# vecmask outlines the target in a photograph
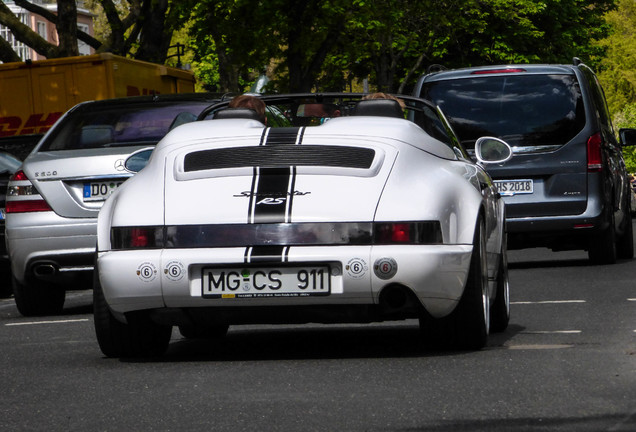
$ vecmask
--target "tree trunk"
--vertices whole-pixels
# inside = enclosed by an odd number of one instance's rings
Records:
[[[142,29],[140,33],[140,46],[135,54],[135,58],[161,64],[165,62],[172,35],[172,31],[165,21],[168,8],[168,0],[144,1],[141,18],[142,20]]]
[[[75,0],[57,0],[58,10],[56,28],[58,36],[59,45],[58,46],[58,53],[60,57],[73,56],[78,56],[79,54],[77,35],[77,8]]]

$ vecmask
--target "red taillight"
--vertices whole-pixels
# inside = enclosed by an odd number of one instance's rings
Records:
[[[411,223],[379,223],[376,227],[376,241],[382,244],[403,243],[407,243],[411,241]]]
[[[526,70],[522,68],[503,68],[501,69],[482,70],[471,72],[471,75],[481,75],[490,74],[509,73],[513,73],[526,72]]]
[[[134,247],[139,248],[147,247],[150,243],[151,238],[149,237],[154,233],[150,229],[144,228],[132,228],[130,231],[130,247]]]
[[[26,175],[22,170],[18,170],[10,177],[10,181],[22,181],[29,180]]]
[[[397,223],[392,225],[391,236],[391,241],[396,243],[400,243],[409,242],[410,238],[410,224],[404,223]]]
[[[7,189],[7,200],[5,204],[5,208],[6,213],[19,213],[52,211],[52,209],[44,199],[40,195],[36,188],[30,182],[24,171],[18,169],[10,178],[10,182]]]
[[[115,227],[111,228],[111,244],[114,249],[128,249],[151,248],[159,248],[163,247],[162,237],[163,227],[143,226],[140,227]]]
[[[602,153],[601,149],[602,145],[602,138],[600,133],[596,133],[589,138],[587,144],[587,157],[588,171],[591,172],[600,171],[602,167]]]
[[[5,209],[6,213],[16,213],[35,212],[52,211],[51,207],[50,207],[46,201],[40,199],[38,200],[31,200],[9,201],[6,202],[6,207]]]

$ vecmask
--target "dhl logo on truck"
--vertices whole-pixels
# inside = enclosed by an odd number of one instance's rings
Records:
[[[42,113],[30,115],[25,123],[19,116],[12,116],[0,117],[0,137],[35,134],[42,134],[49,130],[54,123],[62,116],[63,112],[56,112],[46,114]]]

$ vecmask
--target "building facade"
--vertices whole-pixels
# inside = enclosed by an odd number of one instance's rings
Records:
[[[59,40],[55,24],[42,17],[16,5],[12,0],[2,0],[19,19],[24,24],[36,32],[48,42],[56,45],[59,44]],[[10,43],[16,53],[20,56],[23,61],[30,60],[44,60],[46,57],[40,55],[33,50],[16,39],[9,29],[0,24],[0,36]],[[78,29],[92,36],[94,34],[93,29],[93,15],[88,9],[84,8],[83,2],[78,1],[77,4],[78,24],[77,22]],[[31,3],[36,4],[48,10],[54,14],[57,13],[57,3],[46,3],[42,0],[31,0]],[[80,55],[87,55],[94,54],[94,50],[85,43],[78,41],[78,46]]]

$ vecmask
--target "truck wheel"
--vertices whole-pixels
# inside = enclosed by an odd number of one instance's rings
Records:
[[[479,350],[486,345],[489,332],[490,318],[490,301],[488,291],[488,274],[486,246],[486,238],[484,222],[480,220],[477,225],[474,238],[470,267],[464,291],[457,306],[449,316],[439,319],[424,317],[420,318],[420,328],[425,341],[439,347],[445,347],[466,350]]]
[[[507,251],[506,242],[504,241],[500,255],[497,276],[495,297],[491,306],[490,321],[490,332],[503,332],[507,328],[510,317],[510,309],[509,284],[507,262]]]
[[[590,261],[594,264],[615,264],[617,257],[617,250],[614,217],[612,213],[612,215],[609,226],[606,228],[598,232],[592,239],[589,246],[588,254]]]
[[[95,268],[94,275],[93,295],[94,323],[98,343],[103,354],[109,357],[150,357],[163,355],[168,347],[172,330],[171,326],[158,325],[152,322],[147,316],[137,315],[128,317],[128,323],[122,323],[114,317],[105,299],[99,280],[97,267]]]
[[[65,299],[65,293],[64,289],[56,286],[39,283],[21,284],[14,276],[12,279],[13,291],[16,305],[19,312],[24,316],[31,316],[54,315],[62,312]]]

